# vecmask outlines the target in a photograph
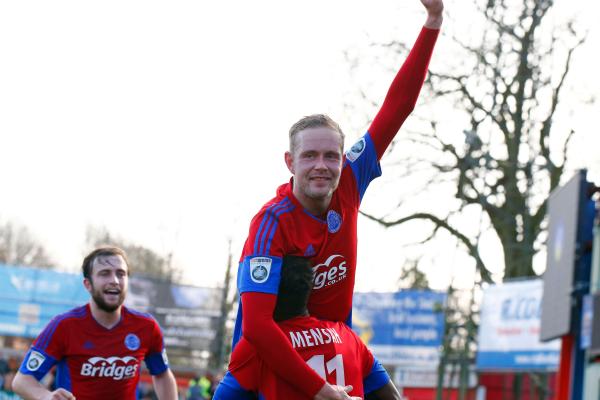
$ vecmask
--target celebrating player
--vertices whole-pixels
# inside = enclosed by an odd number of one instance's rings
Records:
[[[271,370],[310,399],[323,400],[340,400],[342,396],[302,360],[273,320],[272,316],[276,302],[283,255],[297,255],[310,257],[314,266],[315,280],[308,307],[310,314],[321,319],[351,323],[352,296],[355,280],[358,208],[369,183],[381,173],[379,160],[403,123],[415,106],[442,22],[443,0],[421,0],[427,11],[428,16],[414,47],[393,81],[382,106],[365,135],[343,156],[344,136],[338,124],[325,115],[313,115],[302,119],[290,128],[290,146],[285,155],[285,162],[293,176],[290,182],[278,187],[275,198],[266,203],[252,220],[239,265],[238,280],[241,299],[234,335],[234,346],[242,335],[252,344]],[[370,375],[365,381],[365,394],[383,386],[389,381],[389,377],[381,365],[376,361]],[[239,383],[228,373],[220,384],[232,388],[239,388]]]
[[[370,373],[374,360],[371,353],[356,334],[345,323],[320,320],[309,316],[307,308],[308,297],[313,286],[313,272],[308,258],[295,256],[285,256],[283,260],[277,301],[273,317],[288,340],[306,363],[332,384],[342,387],[352,385],[348,395],[363,397],[363,378]],[[263,361],[246,339],[242,337],[238,343],[230,361],[229,370],[244,389],[259,393],[266,400],[284,399],[289,400],[304,400],[306,396],[284,381],[278,378]],[[397,391],[390,380],[387,390]]]
[[[36,339],[26,356],[13,382],[13,390],[25,399],[63,399],[67,400],[106,399],[135,399],[135,393],[140,375],[141,361],[144,360],[153,379],[154,387],[159,399],[177,400],[177,388],[173,374],[169,369],[161,331],[156,321],[148,314],[140,313],[123,306],[128,287],[129,266],[126,255],[120,248],[104,247],[95,250],[85,257],[82,266],[85,287],[91,296],[89,303],[53,318]],[[57,365],[56,381],[59,389],[51,392],[39,383],[53,365]]]

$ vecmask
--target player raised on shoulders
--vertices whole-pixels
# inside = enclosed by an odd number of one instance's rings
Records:
[[[251,343],[264,361],[280,378],[303,393],[306,399],[327,400],[338,400],[343,397],[322,377],[309,367],[295,351],[272,317],[277,298],[283,255],[297,255],[311,258],[315,274],[315,284],[309,299],[308,309],[311,315],[321,319],[351,323],[352,297],[355,283],[358,209],[369,183],[381,174],[379,161],[405,120],[416,105],[442,21],[443,0],[421,0],[427,12],[426,21],[410,53],[394,79],[379,111],[365,134],[344,154],[344,135],[338,124],[325,115],[313,115],[302,119],[292,126],[289,133],[289,149],[285,155],[285,162],[292,175],[291,180],[277,189],[276,196],[265,204],[252,221],[239,263],[238,281],[241,298],[233,341],[234,349],[237,342],[242,336]],[[365,394],[385,386],[390,379],[382,366],[376,361],[364,383]],[[240,390],[239,398],[244,399],[243,389],[231,374],[226,374],[215,394],[217,400],[221,386]]]

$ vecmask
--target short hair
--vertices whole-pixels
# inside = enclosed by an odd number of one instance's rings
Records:
[[[323,127],[332,129],[340,134],[341,142],[341,150],[343,150],[345,136],[338,123],[325,114],[311,114],[313,115],[306,116],[297,121],[289,130],[289,150],[292,154],[296,148],[295,138],[297,133],[303,130],[312,128]]]
[[[82,265],[82,271],[84,278],[91,280],[92,271],[94,264],[98,259],[107,257],[116,256],[121,256],[124,260],[127,266],[127,275],[130,275],[130,270],[128,258],[123,250],[117,247],[111,246],[104,246],[96,249],[87,255],[84,259]]]
[[[313,282],[314,276],[311,263],[309,259],[305,257],[295,256],[284,256],[281,271],[281,277],[275,309],[273,315],[274,321],[281,321],[305,314],[307,311],[308,298],[313,287]]]

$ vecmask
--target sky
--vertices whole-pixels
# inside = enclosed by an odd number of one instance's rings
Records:
[[[173,253],[174,263],[183,269],[186,283],[211,287],[222,283],[231,238],[234,261],[238,258],[252,216],[274,193],[276,187],[290,178],[283,160],[289,126],[301,116],[325,111],[346,128],[349,144],[363,133],[367,126],[355,127],[343,104],[352,101],[358,87],[344,53],[360,54],[372,42],[392,39],[413,42],[426,16],[417,0],[363,2],[355,0],[258,1],[98,1],[3,1],[0,6],[0,167],[3,183],[0,189],[0,220],[12,220],[28,227],[63,269],[76,271],[87,251],[84,234],[87,226],[106,227],[111,233],[164,254]],[[356,290],[394,290],[399,272],[397,257],[403,257],[399,244],[406,241],[407,232],[396,229],[386,230],[363,218],[359,221],[359,262]],[[598,5],[559,0],[557,5],[577,14],[590,33],[586,49],[574,70],[576,90],[598,92],[600,85],[596,76],[599,33],[590,15],[598,15]],[[574,142],[581,153],[578,162],[598,176],[600,161],[591,149],[598,143],[591,121],[592,107],[583,108],[576,119],[580,132]],[[441,288],[468,260],[452,251],[452,241],[430,253],[431,261],[443,253],[447,264],[433,280]],[[448,2],[444,29],[465,29],[460,2]],[[363,202],[366,209],[376,209],[389,181],[375,182]],[[374,68],[374,76],[384,82],[392,81],[390,75]],[[448,56],[439,50],[432,59],[432,67]],[[376,60],[358,58],[367,67]],[[360,267],[377,263],[376,269]]]

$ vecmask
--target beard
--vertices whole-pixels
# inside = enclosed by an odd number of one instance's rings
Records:
[[[117,302],[115,303],[107,303],[104,298],[104,294],[102,290],[94,288],[92,283],[92,293],[91,295],[93,300],[100,309],[107,312],[112,312],[116,311],[120,307],[121,307],[124,301],[125,297],[125,291],[120,291]]]

